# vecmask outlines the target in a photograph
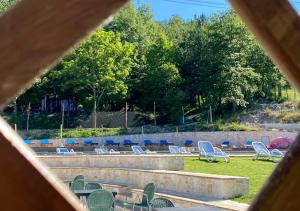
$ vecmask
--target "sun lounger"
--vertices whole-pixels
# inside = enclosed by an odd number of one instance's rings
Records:
[[[186,140],[184,144],[184,146],[189,147],[193,146],[193,141],[191,140]]]
[[[210,142],[206,141],[200,141],[198,142],[199,154],[199,160],[201,156],[204,156],[208,162],[212,162],[216,160],[216,158],[221,158],[225,159],[226,162],[230,162],[230,158],[229,154],[228,154],[224,152],[220,149],[216,147],[213,147],[213,146]]]
[[[72,154],[76,154],[76,151],[75,153],[73,149],[69,150],[67,149],[69,148],[62,147],[58,147],[60,148],[56,148],[56,152],[59,154],[65,154],[63,155]]]
[[[108,150],[104,148],[95,148],[95,152],[98,154],[120,154],[120,152],[118,151],[116,151],[112,149]]]
[[[137,145],[133,145],[135,146],[131,146],[132,150],[134,154],[148,154],[155,153],[157,152],[153,152],[149,150],[146,150],[144,151],[141,146]]]
[[[174,145],[174,143],[171,143],[166,140],[160,140],[160,144],[161,146],[165,146]]]
[[[129,139],[125,139],[123,143],[124,146],[129,146],[138,145],[138,143],[135,143],[133,142]]]
[[[105,147],[106,146],[118,146],[121,144],[113,141],[115,140],[109,139],[107,140],[106,141]]]
[[[184,149],[179,147],[180,146],[176,146],[172,145],[173,146],[169,146],[169,150],[171,154],[190,154],[192,153],[185,150]]]
[[[256,153],[253,157],[253,160],[257,160],[257,159],[266,157],[273,161],[273,162],[277,162],[276,158],[283,158],[284,156],[284,154],[280,151],[278,149],[268,150],[264,143],[260,142],[252,142],[252,145]]]

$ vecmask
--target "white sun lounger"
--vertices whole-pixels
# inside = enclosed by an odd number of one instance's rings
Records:
[[[221,158],[225,159],[226,162],[230,162],[230,158],[229,154],[228,154],[224,152],[220,149],[216,147],[213,147],[213,146],[210,142],[206,141],[198,141],[199,155],[199,160],[202,155],[206,158],[206,159],[208,162],[212,162],[216,160],[216,158]]]
[[[260,158],[261,157],[266,157],[273,161],[273,162],[277,162],[275,158],[283,158],[284,156],[284,154],[280,151],[278,149],[268,150],[264,143],[262,142],[252,142],[252,145],[256,153],[253,157],[253,160],[256,160]]]

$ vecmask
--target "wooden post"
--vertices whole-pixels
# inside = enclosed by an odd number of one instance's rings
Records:
[[[27,110],[27,115],[26,128],[27,133],[29,130],[29,120],[30,116],[31,102],[29,102]]]
[[[184,106],[182,106],[182,124],[185,124],[185,119]]]
[[[144,129],[142,125],[141,130],[142,136],[144,133]]]
[[[15,100],[15,107],[14,105],[15,109],[14,107],[15,113],[15,117],[14,115],[15,121],[15,125],[19,124],[18,123],[18,118],[17,105],[17,98],[19,97],[16,97]],[[16,131],[16,130],[15,129],[15,131]]]
[[[97,124],[97,104],[95,98],[94,100],[94,106],[93,111],[94,109],[93,115],[94,113],[94,119],[93,117],[94,121],[94,129],[96,132]]]
[[[60,124],[60,137],[62,140],[63,136],[63,126],[64,125]]]
[[[154,109],[153,108],[154,112],[154,124],[156,127],[156,105],[155,100],[153,105]]]
[[[245,22],[256,37],[261,46],[265,49],[267,53],[278,67],[280,71],[284,74],[292,85],[300,92],[300,26],[300,21],[299,16],[288,0],[230,0],[233,7]],[[276,168],[265,185],[252,203],[248,210],[253,211],[259,210],[264,211],[299,210],[300,186],[299,174],[300,164],[300,138],[298,137],[293,143],[283,159]]]
[[[176,133],[180,132],[179,131],[179,129],[177,125],[176,127]]]
[[[213,107],[209,106],[209,116],[210,124],[214,123],[213,122],[212,115],[212,108]]]
[[[128,126],[128,117],[127,114],[128,116],[127,112],[128,106],[126,101],[125,110],[125,127],[127,130]]]
[[[62,102],[61,105],[61,126],[63,129],[64,125],[64,102]]]
[[[17,132],[17,124],[14,124],[14,131]]]
[[[0,56],[1,60],[0,65],[0,76],[1,80],[0,93],[0,105],[2,108],[23,90],[33,83],[36,78],[45,72],[56,62],[65,55],[70,52],[74,45],[96,28],[102,22],[127,1],[125,0],[92,0],[86,1],[70,0],[66,1],[56,0],[22,0],[14,7],[0,17]],[[7,124],[4,120],[0,118],[0,169],[2,169],[0,176],[0,186],[6,192],[1,197],[1,210],[21,210],[26,211],[53,210],[51,211],[62,210],[66,211],[81,210],[85,210],[76,197],[68,191],[64,184],[56,178],[48,168],[40,161],[29,147],[22,143],[22,139]]]

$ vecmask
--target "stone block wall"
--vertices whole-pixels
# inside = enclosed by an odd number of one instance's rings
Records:
[[[92,180],[117,181],[121,183],[125,183],[135,185],[139,188],[143,188],[147,183],[153,182],[157,188],[174,192],[186,193],[207,197],[221,199],[229,199],[249,193],[249,178],[243,177],[214,175],[198,173],[168,171],[162,170],[146,170],[128,169],[106,168],[73,168],[62,167],[58,168],[50,168],[57,176],[63,180],[72,180],[77,175],[81,174],[88,180]]]
[[[184,166],[184,162],[183,157],[162,155],[67,155],[63,156],[38,156],[39,159],[44,162],[47,166],[52,167],[77,167],[100,168],[125,168],[136,169],[159,170],[171,170],[175,171],[182,170]]]
[[[197,141],[206,140],[211,141],[215,145],[221,144],[225,140],[230,140],[232,144],[238,147],[243,145],[247,139],[251,138],[253,140],[261,140],[264,135],[270,137],[270,140],[277,137],[287,137],[296,138],[297,132],[272,131],[244,131],[246,132],[241,131],[237,132],[231,131],[220,131],[218,132],[190,132],[168,133],[149,134],[125,135],[120,136],[98,137],[93,137],[87,139],[92,139],[96,141],[101,145],[105,145],[105,140],[109,139],[113,139],[113,140],[122,144],[125,139],[129,139],[143,146],[144,140],[149,139],[157,143],[161,140],[165,139],[179,146],[184,144],[185,140],[189,139],[194,141],[194,145],[196,146]],[[66,139],[53,139],[49,141],[54,142],[53,146],[57,147],[58,146],[62,146],[66,143]],[[77,138],[75,139],[81,142],[81,147],[83,142],[87,138]],[[38,140],[34,140],[34,141],[38,147]]]

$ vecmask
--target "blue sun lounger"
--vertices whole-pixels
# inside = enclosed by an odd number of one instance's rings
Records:
[[[129,146],[138,145],[138,143],[135,143],[133,142],[129,139],[125,139],[123,143],[124,146]]]
[[[53,144],[51,141],[50,143],[48,139],[42,139],[40,140],[39,141],[40,145],[42,146],[46,146],[53,145]]]
[[[118,146],[121,144],[113,141],[115,140],[109,139],[107,140],[106,141],[105,147],[106,146]]]
[[[79,142],[77,142],[73,139],[67,139],[66,141],[66,145],[69,146],[75,146],[79,145]]]
[[[69,148],[63,147],[58,147],[57,149],[56,147],[56,152],[59,154],[65,154],[63,155],[70,154],[76,154],[76,151],[75,153],[73,149],[69,150],[67,149]]]

